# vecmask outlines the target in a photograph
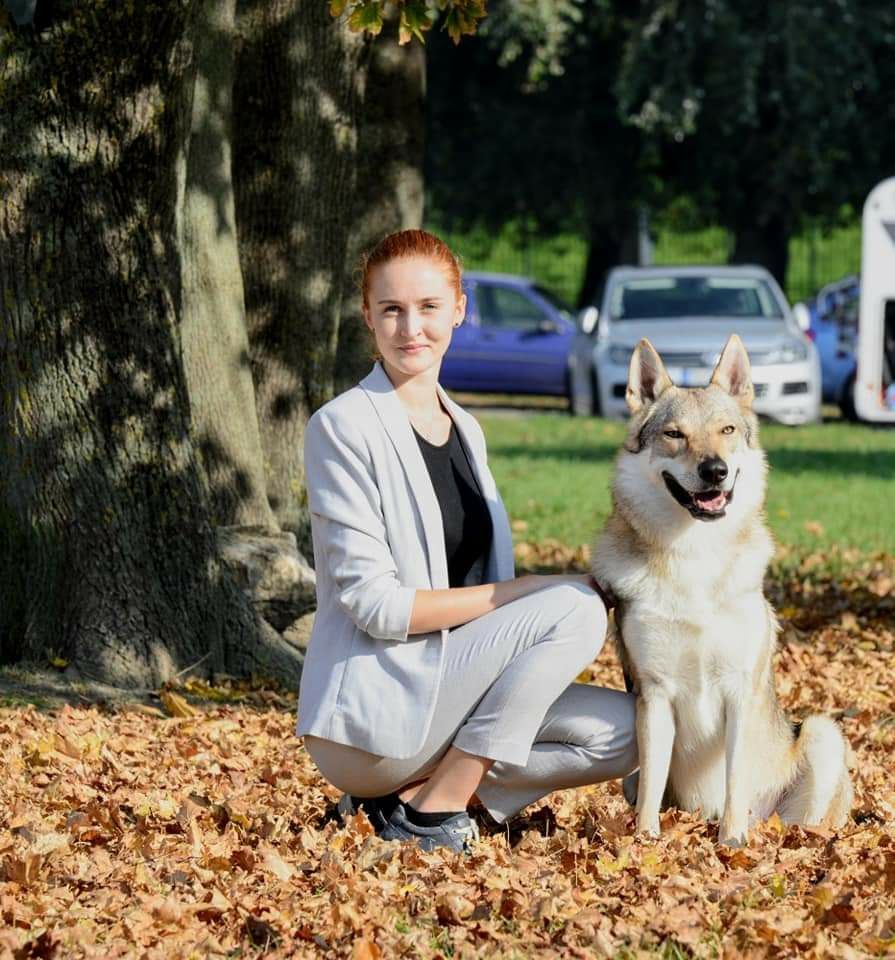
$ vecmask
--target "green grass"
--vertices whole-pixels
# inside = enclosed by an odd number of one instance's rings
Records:
[[[799,553],[855,548],[864,553],[881,551],[895,555],[895,430],[853,425],[841,420],[794,428],[763,424],[760,436],[770,462],[767,508],[768,521],[778,543],[793,547]],[[536,541],[551,537],[570,547],[589,543],[608,515],[611,506],[609,490],[613,462],[624,435],[625,424],[595,418],[575,419],[560,411],[547,413],[482,413],[479,417],[487,437],[490,465],[512,520],[526,522],[527,529],[514,531],[515,539]]]

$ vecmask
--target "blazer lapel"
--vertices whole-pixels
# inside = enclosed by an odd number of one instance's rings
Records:
[[[442,513],[424,460],[415,437],[406,411],[399,399],[392,383],[378,362],[360,384],[368,395],[397,453],[409,482],[410,488],[420,513],[429,565],[430,584],[433,589],[446,589],[449,585]]]

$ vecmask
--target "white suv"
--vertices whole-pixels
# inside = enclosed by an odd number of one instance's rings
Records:
[[[659,352],[673,381],[680,386],[706,386],[722,348],[731,332],[739,334],[749,354],[755,391],[755,412],[791,426],[820,419],[821,389],[820,363],[815,347],[798,325],[782,291],[768,271],[758,266],[692,266],[680,267],[616,267],[607,276],[601,304],[581,311],[581,328],[570,357],[572,409],[579,414],[598,413],[614,419],[628,415],[625,396],[630,355],[639,340],[645,336]]]

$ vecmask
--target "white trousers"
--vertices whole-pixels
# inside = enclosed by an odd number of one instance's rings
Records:
[[[307,736],[304,743],[324,778],[340,790],[360,797],[385,795],[431,774],[451,744],[466,753],[496,760],[475,792],[492,816],[500,822],[553,791],[623,777],[637,767],[634,697],[626,692],[573,682],[603,647],[607,622],[603,601],[594,591],[574,581],[554,584],[501,607],[450,631],[432,723],[420,753],[409,759],[386,758],[322,738]]]

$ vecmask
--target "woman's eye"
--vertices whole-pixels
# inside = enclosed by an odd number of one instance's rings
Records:
[[[733,434],[735,431],[735,425],[726,425],[721,431],[722,434],[727,435]]]
[[[430,311],[436,309],[436,305],[435,304],[427,303],[428,304],[423,304],[423,305],[422,309],[425,310]]]
[[[395,313],[399,312],[399,307],[396,305],[390,305],[385,308],[385,314]]]
[[[671,439],[685,439],[684,434],[678,430],[670,429],[664,431],[664,436]]]

